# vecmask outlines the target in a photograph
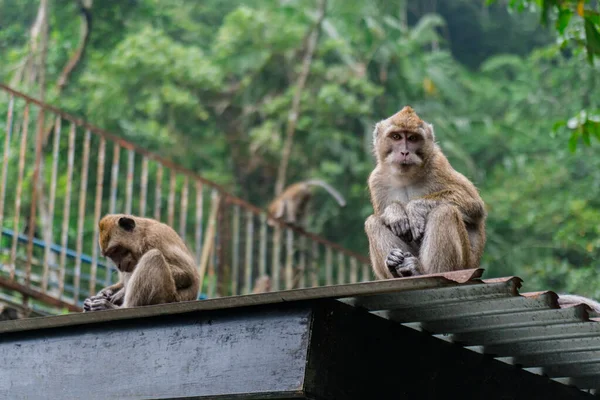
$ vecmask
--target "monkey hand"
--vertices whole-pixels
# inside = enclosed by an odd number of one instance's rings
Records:
[[[84,312],[99,311],[119,308],[119,306],[113,304],[109,298],[97,296],[89,298],[84,302]],[[87,306],[86,304],[87,301]]]
[[[122,289],[114,293],[109,299],[112,304],[119,305],[119,306],[123,304],[124,299],[125,295],[125,291],[126,290]]]
[[[420,262],[417,257],[414,256],[410,253],[397,248],[391,250],[386,259],[386,265],[394,277],[405,277],[421,275],[420,268]]]
[[[391,230],[393,234],[399,237],[408,243],[413,240],[412,235],[409,218],[403,205],[399,203],[393,203],[386,207],[381,216],[382,222]]]
[[[84,312],[92,311],[92,304],[98,301],[98,300],[105,299],[114,304],[118,305],[122,304],[124,296],[124,290],[120,290],[115,293],[112,289],[108,288],[104,288],[95,295],[88,298],[83,302],[83,308]]]
[[[419,242],[421,240],[425,230],[425,226],[428,214],[436,205],[434,201],[420,199],[409,202],[406,207],[406,213],[410,222],[410,227],[412,238],[415,242]]]

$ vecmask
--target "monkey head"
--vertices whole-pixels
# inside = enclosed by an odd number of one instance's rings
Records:
[[[402,110],[392,116],[377,123],[373,133],[373,145],[378,164],[386,166],[401,175],[408,175],[422,169],[434,153],[435,141],[433,126],[420,119],[410,106],[405,106]]]
[[[121,272],[132,272],[143,253],[143,234],[135,216],[120,214],[110,214],[102,218],[99,223],[99,244],[102,255],[111,259]]]

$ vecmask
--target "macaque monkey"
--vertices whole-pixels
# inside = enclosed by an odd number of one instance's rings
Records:
[[[433,126],[421,120],[411,107],[406,106],[396,114],[376,124],[373,134],[374,148],[377,163],[368,180],[369,189],[374,212],[365,222],[365,231],[368,237],[371,262],[377,279],[386,279],[444,272],[478,267],[486,241],[485,222],[487,215],[484,204],[475,186],[464,176],[453,169],[435,141]]]
[[[255,284],[253,289],[251,293],[254,294],[264,293],[272,291],[271,290],[271,280],[269,276],[268,275],[264,275],[259,277],[255,280]]]
[[[192,255],[179,235],[169,226],[152,219],[120,214],[110,214],[102,218],[99,223],[99,243],[102,255],[111,259],[116,265],[119,271],[120,278],[119,282],[102,290],[96,295],[84,300],[84,311],[96,311],[117,308],[125,308],[174,302],[196,300],[199,292],[199,275]]]
[[[591,308],[595,313],[600,313],[600,303],[599,303],[592,299],[577,295],[560,294],[558,297],[558,303],[561,308],[564,308],[577,305],[578,304],[585,304]]]
[[[321,180],[314,179],[296,183],[289,186],[279,195],[272,201],[268,207],[268,212],[273,216],[278,219],[283,217],[285,222],[295,225],[301,222],[306,214],[306,209],[309,202],[313,195],[312,190],[312,186],[319,186],[327,190],[330,195],[335,198],[339,205],[343,208],[346,204],[345,199],[332,186]],[[267,225],[274,226],[275,222],[270,218]]]

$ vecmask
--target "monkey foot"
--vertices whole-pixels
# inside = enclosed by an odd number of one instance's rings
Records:
[[[409,253],[399,249],[392,249],[386,259],[386,265],[394,277],[406,277],[420,275],[418,258]]]

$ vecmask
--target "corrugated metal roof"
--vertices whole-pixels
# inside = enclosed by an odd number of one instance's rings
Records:
[[[551,292],[519,293],[521,279],[516,277],[487,280],[475,278],[453,286],[348,298],[340,301],[356,306],[365,308],[374,314],[403,324],[411,328],[429,333],[441,339],[462,345],[474,351],[490,355],[499,360],[584,390],[594,392],[600,387],[600,325],[595,312],[584,303],[565,308],[559,308],[557,294]]]
[[[600,389],[600,324],[590,317],[599,317],[585,304],[560,309],[554,292],[520,293],[521,279],[516,277],[481,279],[482,268],[435,275],[282,291],[266,293],[89,313],[84,313],[0,322],[0,333],[82,324],[123,319],[139,318],[178,313],[327,298],[335,299],[354,306],[364,308],[377,315],[403,324],[411,328],[429,333],[441,339],[462,345],[471,350],[490,355],[503,362],[524,368],[531,372],[545,375],[564,384],[573,385],[583,390]]]

